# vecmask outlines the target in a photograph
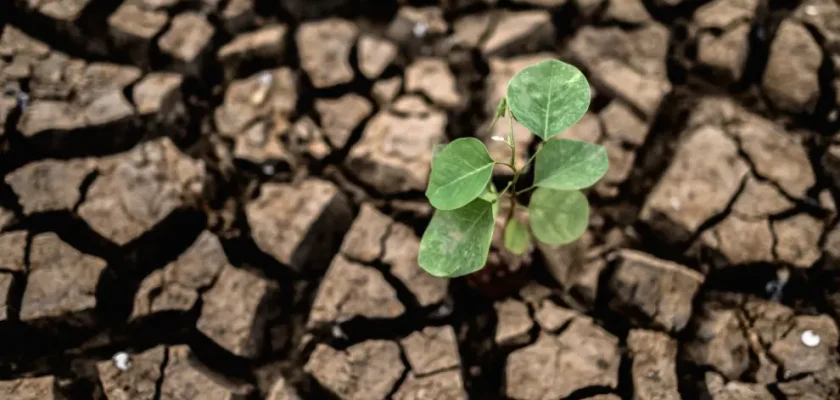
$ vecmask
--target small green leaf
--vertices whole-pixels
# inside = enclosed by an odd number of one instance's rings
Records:
[[[437,210],[434,215],[421,240],[419,249],[418,262],[421,267],[431,275],[439,277],[458,277],[474,272],[482,268],[486,264],[494,229],[494,212],[491,204],[478,198],[464,207],[454,210]]]
[[[590,104],[590,87],[584,75],[576,67],[558,60],[546,60],[519,71],[509,82],[507,90],[507,106],[518,121],[536,135],[546,140],[562,132],[574,124],[584,115]]]
[[[495,118],[500,118],[504,116],[507,107],[506,98],[502,98],[502,99],[497,107]]]
[[[607,173],[609,163],[606,151],[602,146],[581,141],[566,139],[553,139],[546,142],[536,157],[534,185],[541,187],[563,190],[577,190],[592,186]]]
[[[486,186],[479,198],[485,201],[492,203],[496,202],[497,198],[498,198],[498,194],[495,187],[491,180]]]
[[[431,173],[426,195],[434,207],[441,210],[453,210],[464,206],[481,195],[492,176],[494,161],[490,156],[484,144],[476,138],[461,138],[453,141],[440,151],[432,164]]]
[[[516,218],[512,218],[507,225],[504,232],[504,243],[506,248],[513,254],[520,255],[526,251],[530,242],[530,234],[526,225],[517,219]]]
[[[587,229],[589,217],[589,206],[586,196],[578,190],[570,191],[558,190],[540,187],[536,190],[531,198],[529,206],[529,215],[532,232],[537,239],[547,244],[556,245],[569,243],[580,237]]]

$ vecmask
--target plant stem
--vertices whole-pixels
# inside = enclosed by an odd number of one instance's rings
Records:
[[[512,182],[508,182],[508,183],[504,189],[503,190],[503,191],[498,194],[497,199],[503,197],[512,185]]]
[[[527,193],[527,192],[537,188],[537,186],[535,185],[533,185],[529,187],[520,191],[515,192],[516,195]]]
[[[513,116],[510,114],[509,119],[510,124],[509,141],[511,149],[511,159],[510,164],[514,173],[514,177],[507,187],[513,187],[514,193],[520,173],[520,171],[516,169],[515,165],[516,157],[516,144],[514,136],[513,123]],[[512,193],[510,196],[510,204],[505,223],[506,226],[513,217],[516,206],[516,194]]]

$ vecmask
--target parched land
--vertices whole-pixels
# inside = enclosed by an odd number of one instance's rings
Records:
[[[840,193],[840,4],[835,0],[772,1],[749,0],[0,0],[0,398],[10,400],[293,400],[297,399],[394,400],[827,400],[840,398],[840,231],[835,200]],[[472,135],[486,141],[496,159],[509,157],[507,147],[489,138],[507,133],[507,122],[488,128],[510,78],[520,69],[547,58],[559,58],[583,69],[593,86],[591,109],[564,137],[599,143],[609,151],[610,172],[587,194],[593,206],[589,230],[579,242],[561,247],[534,246],[522,257],[505,252],[498,231],[485,271],[449,281],[426,274],[416,264],[419,240],[433,210],[423,195],[436,145]],[[536,147],[531,133],[516,125],[517,161],[524,164]]]

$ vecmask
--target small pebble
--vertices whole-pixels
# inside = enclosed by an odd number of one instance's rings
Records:
[[[815,347],[819,345],[821,341],[820,336],[811,330],[807,330],[802,333],[801,338],[802,343],[808,347]]]
[[[415,37],[420,38],[424,38],[428,30],[428,25],[424,23],[418,23],[413,26],[413,27],[412,31]]]
[[[765,286],[765,290],[770,296],[773,301],[779,301],[782,295],[784,284],[783,282],[775,281],[769,281]]]
[[[804,10],[807,15],[812,16],[816,16],[819,14],[817,6],[813,5],[807,5]]]
[[[678,211],[681,207],[681,203],[680,199],[676,197],[672,197],[670,200],[671,205],[673,209]]]
[[[112,360],[117,369],[121,371],[125,371],[129,369],[130,365],[130,358],[128,353],[124,352],[117,352],[112,358]]]
[[[262,171],[264,175],[269,176],[273,176],[276,172],[275,166],[271,164],[266,164],[262,166]]]
[[[337,325],[333,325],[331,331],[332,336],[337,339],[346,339],[348,338],[346,334],[341,328],[341,327]]]

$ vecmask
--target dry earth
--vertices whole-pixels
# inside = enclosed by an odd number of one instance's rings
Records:
[[[377,1],[319,0],[1,0],[0,13],[0,398],[8,400],[369,399],[811,400],[840,398],[837,319],[840,315],[840,238],[835,201],[840,192],[840,3],[835,0],[405,0]],[[504,252],[497,238],[486,270],[467,279],[443,280],[426,275],[415,263],[420,236],[432,212],[423,196],[433,147],[471,134],[489,141],[488,122],[513,73],[550,56],[570,61],[584,70],[594,86],[591,111],[564,136],[603,143],[612,161],[607,177],[588,194],[594,207],[589,232],[575,245],[535,248],[522,258]],[[522,163],[535,146],[530,133],[515,131]]]

